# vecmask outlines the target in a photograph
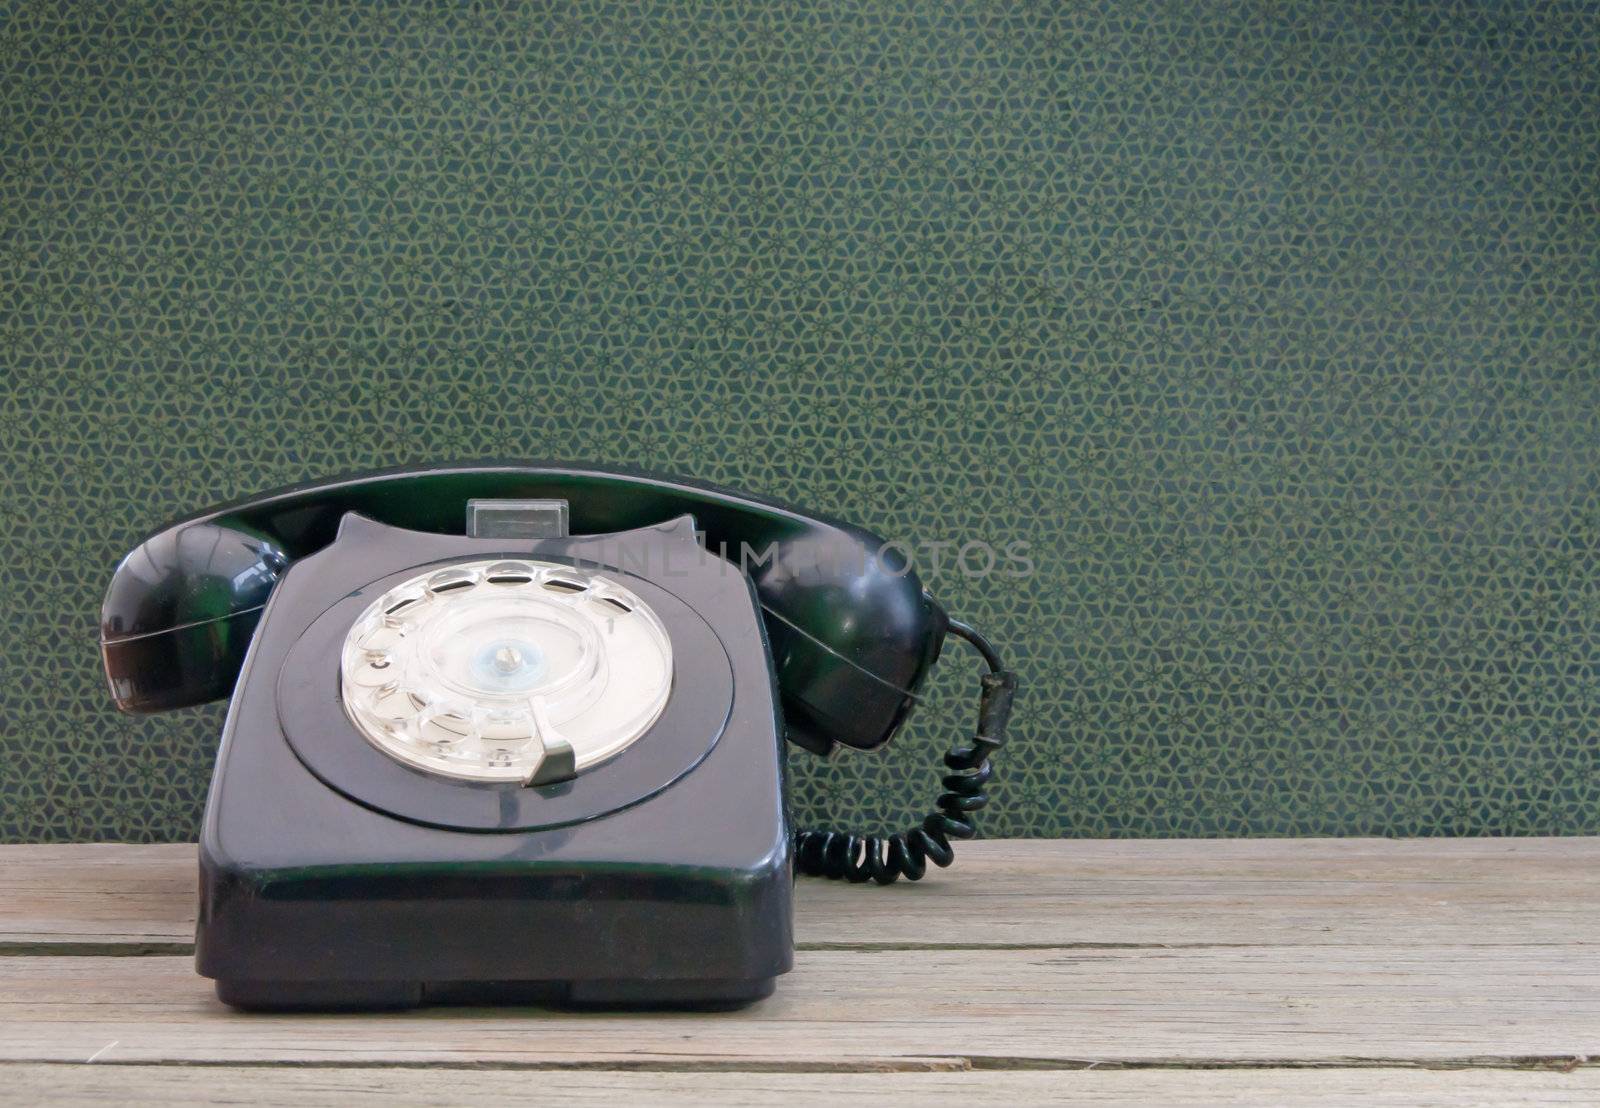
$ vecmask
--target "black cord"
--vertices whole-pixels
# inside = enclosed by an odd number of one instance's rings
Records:
[[[1005,670],[993,645],[970,625],[951,619],[948,632],[971,643],[983,657],[990,671],[982,676],[978,724],[971,744],[957,743],[943,757],[948,773],[940,779],[945,790],[933,811],[916,828],[887,836],[862,835],[817,829],[801,829],[795,835],[796,868],[802,874],[887,885],[903,877],[913,882],[925,875],[927,861],[944,868],[954,860],[952,839],[967,840],[976,835],[975,813],[988,803],[983,787],[994,773],[988,755],[1003,745],[1016,685],[1015,674]]]

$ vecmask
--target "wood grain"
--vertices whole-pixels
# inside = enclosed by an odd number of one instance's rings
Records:
[[[856,1105],[895,1108],[910,1104],[955,1104],[1009,1108],[1019,1104],[1102,1105],[1280,1106],[1284,1108],[1345,1108],[1352,1103],[1457,1106],[1589,1105],[1600,1101],[1600,1071],[1585,1068],[1571,1072],[1437,1071],[1394,1069],[1330,1070],[1117,1070],[823,1074],[548,1071],[533,1074],[518,1070],[307,1067],[184,1067],[124,1065],[76,1066],[0,1064],[0,1096],[17,1102],[77,1105],[193,1103],[229,1099],[285,1108],[302,1108],[306,1104],[521,1105],[529,1104],[764,1105]]]
[[[774,998],[738,1012],[583,1014],[526,1009],[432,1009],[375,1016],[233,1014],[220,1006],[186,958],[16,957],[0,960],[0,1059],[23,1061],[81,1061],[95,1055],[120,1061],[229,1062],[257,1061],[653,1065],[851,1068],[1050,1064],[1408,1061],[1519,1064],[1528,1059],[1600,1057],[1600,948],[1533,945],[1518,947],[1288,947],[991,951],[805,952]]]
[[[1376,840],[997,841],[963,844],[956,866],[919,882],[882,889],[811,880],[799,883],[796,932],[803,950],[831,947],[1275,944],[1498,945],[1600,943],[1600,839]],[[0,951],[115,953],[128,944],[170,953],[188,949],[194,926],[195,866],[193,846],[0,846]]]
[[[1351,1103],[1590,1103],[1599,1099],[1600,973],[1600,840],[990,842],[965,845],[957,867],[919,885],[876,889],[805,880],[798,889],[799,964],[772,999],[737,1013],[574,1013],[534,1009],[438,1008],[392,1014],[248,1016],[224,1009],[191,967],[195,866],[193,846],[0,847],[0,1099],[149,1103],[204,1099],[437,1103],[561,1097],[579,1104],[626,1097],[656,1103],[1153,1102],[1319,1105]]]

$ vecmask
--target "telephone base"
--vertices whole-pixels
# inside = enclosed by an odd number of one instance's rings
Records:
[[[227,1004],[256,1009],[408,1008],[420,1005],[518,1003],[557,1006],[723,1006],[756,1000],[792,965],[792,839],[782,795],[783,739],[760,617],[749,582],[697,546],[690,521],[618,536],[543,541],[539,554],[595,565],[600,543],[613,542],[637,564],[673,565],[670,585],[611,568],[674,644],[673,690],[647,737],[569,779],[540,783],[455,780],[400,763],[363,736],[341,704],[339,663],[349,628],[370,600],[429,566],[533,555],[485,539],[410,532],[348,517],[336,542],[288,572],[272,594],[230,708],[201,836],[195,966]]]
[[[404,1009],[432,1005],[499,1005],[514,1004],[570,1008],[682,1008],[721,1010],[740,1008],[772,995],[777,978],[688,980],[676,979],[560,981],[468,981],[446,982],[391,981],[290,981],[216,980],[217,998],[231,1007],[255,1011]]]

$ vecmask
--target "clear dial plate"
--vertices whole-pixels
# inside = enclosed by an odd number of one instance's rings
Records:
[[[634,593],[608,577],[545,561],[494,559],[464,562],[422,573],[389,589],[361,613],[346,636],[341,655],[341,695],[347,715],[367,741],[400,762],[434,774],[463,780],[541,782],[580,772],[619,753],[646,732],[663,711],[672,682],[671,643],[659,619]]]

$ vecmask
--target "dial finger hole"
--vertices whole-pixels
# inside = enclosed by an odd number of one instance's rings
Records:
[[[396,686],[392,686],[380,690],[371,700],[371,712],[380,719],[393,723],[409,719],[416,715],[418,707],[407,693]]]
[[[452,568],[433,575],[427,580],[427,589],[434,594],[447,593],[468,588],[476,583],[477,575],[473,570],[462,568]]]
[[[398,590],[387,598],[387,604],[384,615],[394,616],[414,608],[426,598],[426,593],[420,588],[413,588],[403,591]]]
[[[490,745],[513,741],[524,742],[535,733],[535,725],[532,713],[524,709],[486,712],[481,714],[477,721],[478,729],[484,743]]]
[[[378,688],[391,683],[395,680],[397,668],[392,657],[386,654],[377,654],[369,657],[350,671],[350,679],[358,686],[365,688]]]
[[[508,561],[490,565],[484,575],[486,581],[492,584],[507,586],[517,586],[530,584],[534,579],[534,567],[524,562]]]
[[[386,620],[375,624],[361,636],[358,641],[363,650],[374,653],[386,652],[395,648],[405,636],[404,626],[396,621]]]
[[[468,739],[473,733],[470,717],[463,712],[448,709],[426,712],[418,721],[418,735],[425,741],[444,746],[456,746]]]

